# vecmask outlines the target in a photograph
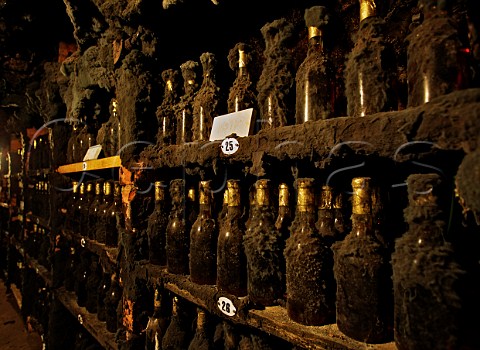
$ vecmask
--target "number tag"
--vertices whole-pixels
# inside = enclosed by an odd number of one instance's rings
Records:
[[[239,142],[234,138],[226,138],[222,141],[221,146],[222,152],[227,155],[229,155],[233,154],[237,152],[239,148]]]
[[[218,300],[217,305],[220,311],[226,315],[229,316],[234,316],[236,313],[236,309],[231,300],[225,297],[220,297]]]
[[[82,164],[82,170],[87,170],[87,164],[88,163],[84,162]]]

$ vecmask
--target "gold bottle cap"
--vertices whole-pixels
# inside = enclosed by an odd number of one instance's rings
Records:
[[[229,207],[240,206],[240,191],[239,180],[229,180],[227,181],[228,197],[228,205]]]
[[[191,202],[195,202],[196,195],[195,193],[195,189],[192,187],[193,188],[189,188],[187,195],[187,200]]]
[[[91,193],[93,189],[92,183],[88,183],[87,186],[87,190],[86,188],[87,193]]]
[[[171,80],[167,80],[166,83],[167,88],[169,91],[173,91],[173,84]]]
[[[74,181],[73,183],[72,181],[72,185],[73,193],[76,194],[78,193],[78,182]]]
[[[322,186],[321,198],[320,200],[319,209],[332,209],[332,199],[333,197],[332,192],[332,188],[329,186],[325,186]]]
[[[297,180],[298,193],[297,200],[297,207],[298,211],[303,212],[314,210],[313,209],[315,202],[314,194],[313,189],[313,184],[314,180],[310,178],[303,178]]]
[[[104,184],[101,182],[96,182],[95,185],[95,193],[97,196],[101,194],[101,186]]]
[[[238,60],[239,66],[237,67],[241,68],[244,68],[246,65],[245,51],[241,49],[239,49],[239,62]]]
[[[352,197],[352,213],[357,214],[371,214],[371,206],[370,183],[371,178],[365,177],[360,177],[352,179],[353,196]]]
[[[80,185],[80,193],[82,196],[85,192],[85,184],[82,182]]]
[[[376,16],[376,7],[375,0],[360,0],[360,22],[369,17]]]
[[[200,181],[199,188],[199,204],[202,205],[207,205],[211,203],[212,199],[212,193],[210,183],[211,185],[211,181]]]
[[[111,195],[112,191],[112,185],[110,181],[106,181],[104,184],[104,194],[108,196]]]
[[[155,199],[156,201],[160,201],[165,199],[165,192],[164,190],[165,186],[163,181],[156,181],[154,185],[155,187]]]
[[[289,205],[289,189],[287,184],[283,183],[279,185],[279,206],[284,207],[288,207]]]
[[[316,37],[322,37],[322,30],[317,27],[313,26],[309,26],[308,29],[308,39],[310,39]]]
[[[255,192],[255,204],[258,206],[269,206],[270,204],[269,191],[269,180],[267,179],[260,179],[262,180],[257,180],[255,184],[256,191]]]

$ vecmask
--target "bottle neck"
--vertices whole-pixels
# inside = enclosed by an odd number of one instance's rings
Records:
[[[199,213],[202,217],[207,218],[211,218],[212,216],[211,205],[207,203],[203,204],[200,204],[199,207]]]
[[[364,237],[371,236],[373,235],[372,222],[372,218],[370,214],[352,214],[352,234],[357,237]]]

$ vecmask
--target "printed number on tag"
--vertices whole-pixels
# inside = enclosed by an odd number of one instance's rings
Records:
[[[217,305],[220,311],[228,316],[234,316],[236,312],[236,309],[231,300],[225,297],[220,297],[218,300]]]
[[[222,151],[224,154],[229,155],[233,154],[237,152],[239,148],[239,142],[234,138],[225,138],[222,142],[221,147]]]

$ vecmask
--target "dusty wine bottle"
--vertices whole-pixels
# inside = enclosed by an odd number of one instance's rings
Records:
[[[423,11],[424,21],[413,30],[407,38],[408,43],[407,56],[408,98],[408,107],[418,106],[428,102],[435,97],[468,87],[469,81],[469,68],[463,52],[463,46],[459,38],[459,34],[455,24],[443,7],[446,3],[445,1],[429,0],[419,0],[418,5]]]
[[[117,221],[119,221],[121,225],[124,225],[124,218],[122,204],[122,188],[119,182],[117,180],[114,184],[114,194],[113,201],[110,206],[106,210],[106,214],[104,222],[105,228],[105,242],[106,246],[111,247],[116,247],[118,242],[119,236],[119,232],[117,226]]]
[[[384,37],[385,21],[377,15],[376,0],[359,0],[360,6],[360,23],[354,47],[348,56],[345,71],[345,85],[347,100],[347,112],[348,116],[362,117],[383,111],[396,110],[398,105],[395,91],[393,87],[397,71],[394,51]]]
[[[304,20],[308,30],[308,51],[305,59],[298,68],[296,75],[296,123],[299,124],[314,120],[326,119],[333,116],[334,110],[335,98],[334,75],[329,57],[324,47],[323,38],[324,32],[328,24],[330,16],[326,7],[322,6],[315,6],[305,10]]]
[[[285,262],[282,249],[283,243],[281,234],[274,224],[273,209],[270,202],[270,195],[269,180],[265,179],[260,179],[255,184],[255,204],[256,215],[249,223],[244,238],[244,245],[247,262],[247,289],[249,298],[252,302],[265,306],[274,305],[278,300],[282,298],[284,293],[285,277],[283,273]]]
[[[95,182],[95,192],[92,203],[90,205],[88,213],[88,237],[92,239],[96,239],[97,222],[97,218],[99,211],[101,205],[103,201],[103,190],[104,180],[99,180]]]
[[[460,331],[462,302],[460,294],[461,279],[465,273],[456,261],[455,254],[452,244],[445,241],[446,214],[442,207],[446,200],[441,177],[437,174],[414,174],[407,178],[409,206],[404,210],[404,215],[409,227],[407,232],[400,238],[396,240],[394,253],[392,255],[394,295],[395,344],[399,350],[412,349],[460,349],[462,339]]]
[[[172,306],[168,302],[164,292],[157,287],[154,293],[154,308],[153,315],[149,318],[147,326],[145,332],[145,350],[156,350],[161,349],[162,341],[169,324],[170,320],[169,316],[170,312],[167,308]]]
[[[243,238],[245,229],[242,223],[242,213],[239,180],[227,180],[228,198],[228,212],[223,225],[219,233],[217,248],[217,286],[219,290],[225,291],[239,297],[247,295],[246,276],[246,261],[243,244]]]
[[[199,185],[199,200],[200,208],[198,216],[190,231],[190,257],[189,261],[190,271],[190,278],[192,282],[199,284],[215,284],[216,280],[216,257],[218,234],[217,227],[215,221],[212,217],[212,211],[213,193],[211,189],[210,181],[201,181]]]
[[[234,82],[230,89],[227,103],[228,107],[228,112],[231,113],[250,108],[256,109],[256,97],[250,75],[249,70],[249,65],[251,60],[250,47],[244,43],[237,43],[234,48],[230,50],[228,57],[230,68],[237,71],[237,74]]]
[[[281,183],[278,188],[279,193],[278,196],[278,201],[279,205],[278,210],[278,215],[275,224],[275,226],[280,233],[284,243],[289,236],[289,230],[292,219],[292,215],[291,212],[289,198],[290,198],[289,189],[288,185],[285,183]]]
[[[193,337],[193,333],[191,327],[192,320],[186,302],[175,296],[173,300],[171,321],[168,327],[162,340],[162,350],[183,350],[187,349]]]
[[[222,208],[219,214],[218,213],[217,221],[219,229],[222,227],[228,211],[228,190],[226,187],[223,194],[223,199]]]
[[[183,144],[191,141],[192,137],[193,107],[193,101],[197,93],[198,87],[196,80],[198,63],[194,61],[187,61],[180,66],[184,83],[184,94],[180,99],[180,100],[174,107],[176,118],[177,129],[176,136],[176,144]]]
[[[197,314],[196,331],[194,337],[189,345],[188,350],[209,350],[213,348],[213,343],[212,338],[210,332],[208,320],[208,315],[203,309],[197,308]]]
[[[94,187],[93,189],[93,184],[94,183],[90,182],[86,184],[86,190],[82,207],[80,213],[80,235],[88,237],[91,235],[88,224],[90,206],[95,198]]]
[[[330,186],[324,185],[322,188],[318,210],[318,218],[316,223],[316,227],[319,233],[325,240],[328,246],[331,246],[338,238],[338,234],[335,228],[335,219],[333,209],[333,191]]]
[[[340,239],[343,239],[347,230],[346,227],[344,215],[343,198],[343,196],[341,192],[336,194],[333,205],[334,211],[334,226],[337,231],[339,235]]]
[[[334,251],[334,271],[337,284],[337,325],[340,331],[353,339],[368,343],[381,343],[391,340],[393,334],[392,319],[392,296],[391,267],[389,263],[389,257],[383,246],[376,240],[372,227],[370,178],[361,177],[352,179],[353,194],[352,201],[352,230],[343,241],[335,243],[332,247]]]
[[[122,298],[122,290],[117,273],[113,273],[111,277],[110,287],[107,293],[105,300],[106,327],[109,332],[115,333],[117,330],[118,316],[117,312],[117,308]]]
[[[193,128],[192,141],[208,141],[210,134],[214,118],[220,114],[218,109],[220,97],[219,94],[220,89],[217,85],[215,75],[216,61],[215,54],[207,52],[200,55],[200,60],[203,70],[203,81],[193,101]]]
[[[166,230],[168,223],[168,217],[167,204],[165,196],[165,190],[166,186],[163,181],[156,181],[154,185],[155,187],[155,208],[148,220],[147,232],[149,249],[149,262],[156,265],[166,265],[166,252],[165,248],[166,240]]]
[[[314,180],[309,178],[300,178],[296,180],[297,190],[297,206],[294,220],[290,229],[291,234],[287,241],[285,251],[286,267],[287,309],[288,316],[294,321],[306,325],[323,325],[333,321],[335,312],[335,285],[332,273],[332,264],[330,250],[325,241],[319,234],[315,226],[315,215]]]
[[[172,208],[169,215],[169,220],[166,231],[166,241],[167,271],[171,273],[189,275],[189,245],[190,241],[189,232],[186,227],[185,200],[185,181],[182,179],[175,179],[170,182],[170,196],[172,200]]]
[[[102,203],[99,207],[97,213],[97,219],[96,232],[95,239],[100,243],[105,243],[106,241],[107,227],[106,222],[108,218],[107,211],[113,201],[112,181],[105,181],[103,188],[103,198]]]
[[[175,144],[175,140],[176,120],[174,111],[174,107],[178,102],[179,70],[168,69],[162,72],[162,78],[165,84],[163,99],[161,104],[156,111],[156,115],[159,127],[157,135],[157,145],[161,146]]]

